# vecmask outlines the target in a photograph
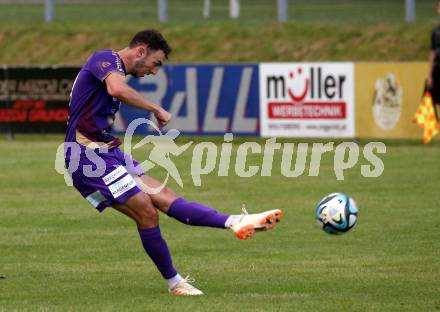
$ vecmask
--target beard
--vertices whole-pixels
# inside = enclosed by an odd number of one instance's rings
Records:
[[[138,60],[140,61],[136,61],[134,65],[134,72],[132,73],[136,78],[140,78],[144,76],[145,76],[146,72],[146,66],[144,65],[142,60]]]

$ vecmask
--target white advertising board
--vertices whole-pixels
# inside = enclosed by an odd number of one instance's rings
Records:
[[[297,137],[334,138],[354,137],[355,133],[354,88],[354,68],[353,63],[261,63],[259,72],[260,100],[260,131],[262,137]]]

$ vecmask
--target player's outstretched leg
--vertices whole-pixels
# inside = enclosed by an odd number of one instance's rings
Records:
[[[223,214],[214,209],[196,202],[189,202],[182,198],[178,198],[174,191],[165,186],[159,193],[149,195],[154,205],[169,216],[185,224],[196,226],[203,226],[219,228],[228,228],[232,230],[239,239],[246,239],[252,236],[256,233],[267,230],[273,229],[276,223],[280,221],[283,213],[277,209],[255,214],[248,214],[244,208],[241,215],[233,215]],[[143,176],[139,178],[147,185],[151,188],[156,188],[162,184],[149,176]]]
[[[139,193],[129,198],[124,204],[116,204],[112,207],[131,218],[136,222],[140,238],[145,251],[152,260],[163,277],[167,281],[169,292],[176,295],[199,295],[203,294],[200,290],[192,286],[188,277],[184,279],[177,272],[173,265],[171,256],[167,245],[161,234],[158,221],[158,214],[156,209],[147,195],[142,193]]]
[[[195,226],[204,226],[220,228],[228,228],[226,223],[230,215],[220,213],[214,209],[195,202],[189,202],[182,198],[177,198],[172,202],[167,211],[167,215],[183,223]]]
[[[273,229],[276,223],[280,222],[282,215],[282,211],[277,209],[255,214],[249,214],[243,206],[241,215],[229,215],[221,214],[215,210],[198,203],[192,202],[188,202],[182,198],[177,198],[170,206],[167,212],[168,215],[186,224],[197,226],[207,226],[221,228],[230,228],[236,235],[239,239],[247,239],[254,235],[255,233],[268,230]]]

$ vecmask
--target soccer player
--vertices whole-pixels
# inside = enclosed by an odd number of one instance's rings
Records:
[[[280,221],[283,212],[277,209],[257,214],[249,214],[244,210],[241,215],[226,215],[206,206],[180,198],[170,189],[166,187],[156,194],[150,194],[142,191],[142,185],[154,188],[160,186],[159,182],[151,177],[144,175],[138,163],[118,148],[121,143],[119,139],[111,135],[111,127],[120,105],[124,103],[153,113],[162,128],[171,120],[171,114],[158,105],[150,101],[126,84],[125,77],[128,73],[138,78],[151,74],[155,76],[171,52],[171,48],[161,34],[154,30],[144,30],[136,34],[127,47],[117,52],[110,50],[102,50],[94,52],[83,66],[76,79],[72,88],[67,131],[65,139],[65,156],[66,166],[76,189],[101,213],[106,207],[112,207],[135,221],[144,250],[152,260],[168,285],[169,292],[176,295],[201,295],[203,292],[193,286],[188,278],[182,278],[173,265],[169,250],[159,228],[158,210],[179,221],[189,225],[231,229],[239,239],[245,239],[260,231],[272,229],[276,222]],[[66,146],[79,143],[80,153],[76,153]]]

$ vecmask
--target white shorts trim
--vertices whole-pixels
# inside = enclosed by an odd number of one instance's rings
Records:
[[[99,190],[87,196],[86,199],[88,202],[96,208],[103,202],[107,200],[106,199]]]

